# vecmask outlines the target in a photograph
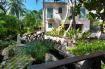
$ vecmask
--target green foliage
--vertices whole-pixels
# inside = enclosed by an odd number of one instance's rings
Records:
[[[17,42],[10,40],[12,41],[4,41],[0,40],[0,50],[5,48],[9,46],[10,45],[15,44]]]
[[[89,20],[94,20],[97,16],[94,14],[90,12],[89,13],[87,16]]]
[[[70,29],[67,33],[67,37],[69,38],[73,38],[74,34],[75,34],[75,30],[74,29]],[[77,39],[81,37],[79,36],[82,35],[81,31],[78,29],[76,31],[77,35]]]
[[[56,36],[61,37],[63,36],[65,31],[64,28],[65,27],[60,26],[57,28],[55,28],[51,31],[46,33],[46,35],[47,35],[58,37]]]
[[[103,18],[105,11],[104,12],[100,12],[100,11],[105,10],[104,5],[103,7],[104,1],[102,0],[81,0],[83,1],[79,0],[78,4],[79,3],[78,5],[82,4],[81,5],[83,4],[85,8],[89,11],[89,15],[90,17],[95,19],[98,18],[100,19],[100,17],[103,21],[105,18],[104,16]],[[96,11],[96,14],[91,13],[90,11],[91,11],[94,10]]]
[[[46,33],[48,35],[57,37],[58,36],[58,37],[62,37],[64,33],[64,30],[60,31],[60,33],[59,33],[59,31],[55,29],[53,29],[52,31]],[[62,33],[60,34],[60,33]]]
[[[101,67],[103,69],[105,69],[105,64],[102,64]]]
[[[7,1],[6,3],[7,0],[1,0],[0,3],[0,13],[2,13],[6,14],[6,10],[5,5],[7,5]]]
[[[8,52],[8,57],[14,57],[15,53],[14,49],[10,49]]]
[[[6,15],[0,14],[0,38],[1,38],[11,35],[16,35],[19,30],[18,31],[18,26],[16,17],[10,15]]]
[[[72,48],[68,48],[68,51],[73,54],[78,56],[81,55],[89,55],[87,54],[98,52],[105,51],[105,41],[101,40],[91,40],[90,42],[88,41],[82,40],[78,40],[77,45],[76,47]]]
[[[40,17],[41,12],[33,11],[27,13],[26,14],[23,20],[24,24],[24,28],[25,28],[27,32],[31,32],[35,31],[35,28],[40,28],[42,25],[42,21]]]
[[[89,37],[91,33],[89,31],[87,32],[82,33],[82,37],[80,38],[85,39]]]
[[[72,38],[74,34],[74,30],[69,30],[67,33],[67,37]]]
[[[55,43],[50,40],[46,40],[42,41],[34,41],[26,45],[27,46],[26,49],[26,54],[28,54],[32,56],[36,61],[44,61],[45,55],[48,51],[49,53],[49,50],[52,50],[55,44]]]
[[[74,7],[74,11],[73,11],[75,15],[75,16],[79,14],[80,14],[80,10],[81,4],[79,4]]]
[[[72,38],[73,37],[75,33],[75,30],[74,29],[70,29],[67,33],[67,37]],[[78,33],[80,33],[80,30],[78,28],[76,31]]]
[[[103,33],[105,33],[105,20],[103,23]]]
[[[23,15],[25,13],[25,9],[24,4],[25,0],[10,0],[8,1],[9,5],[8,4],[9,8],[9,11],[10,9],[9,13],[15,16],[19,19],[19,17]]]

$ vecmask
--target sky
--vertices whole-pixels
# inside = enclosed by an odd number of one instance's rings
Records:
[[[38,10],[42,9],[42,0],[37,0],[39,1],[37,5],[35,1],[36,0],[26,0],[25,7],[29,10]]]

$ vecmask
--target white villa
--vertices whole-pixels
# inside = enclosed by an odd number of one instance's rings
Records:
[[[44,18],[45,21],[44,21],[46,25],[45,28],[46,26],[46,32],[50,31],[54,28],[56,28],[61,25],[63,19],[64,20],[65,19],[67,11],[69,12],[67,15],[70,19],[71,15],[71,11],[70,13],[71,10],[68,11],[67,7],[68,5],[66,1],[67,0],[59,0],[61,1],[57,0],[59,1],[51,0],[53,1],[49,0],[47,0],[45,1],[44,12],[45,10],[44,16],[45,20]],[[86,18],[86,14],[88,14],[85,8],[83,7],[81,7],[80,12],[81,15],[79,15],[75,17],[76,21],[76,26],[77,30],[78,28],[82,31],[80,32],[85,32],[89,30],[90,28],[90,21]],[[66,20],[65,25],[65,29],[67,29],[69,25],[70,20]]]

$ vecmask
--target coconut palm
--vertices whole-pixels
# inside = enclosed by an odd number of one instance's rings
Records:
[[[8,4],[9,8],[9,11],[8,9],[9,13],[10,14],[11,14],[17,17],[17,19],[20,20],[20,17],[24,14],[25,10],[24,4],[22,4],[26,1],[24,0],[8,0],[9,6]],[[20,31],[21,31],[22,27],[22,26],[21,22],[18,21],[18,23]]]
[[[6,7],[7,3],[7,1],[5,0],[0,0],[0,10],[5,14],[6,14],[6,10],[7,11],[5,7]]]
[[[44,8],[45,4],[45,0],[43,0],[42,3],[43,3],[43,7],[42,11],[43,13],[43,18],[44,28],[44,32],[46,32],[46,28],[45,17],[44,18],[45,14],[45,9]],[[37,4],[39,0],[34,0],[36,1],[36,5]]]
[[[41,22],[42,24],[41,20],[40,15],[38,11],[34,10],[35,11],[27,12],[23,20],[25,23],[24,22],[24,27],[28,33],[33,32],[34,32],[36,28],[40,28],[41,26]]]
[[[9,4],[10,14],[13,14],[14,15],[19,19],[20,16],[23,15],[24,11],[25,12],[24,4],[22,3],[26,0],[9,0]]]

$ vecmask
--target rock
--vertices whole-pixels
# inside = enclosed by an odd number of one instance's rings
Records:
[[[3,57],[4,55],[4,60],[7,60],[8,58],[8,49],[6,47],[2,52]]]

